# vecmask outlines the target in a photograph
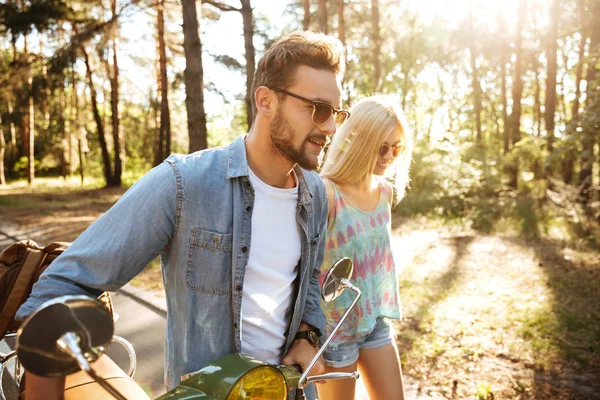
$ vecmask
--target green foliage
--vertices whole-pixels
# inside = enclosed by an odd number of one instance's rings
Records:
[[[28,34],[34,26],[39,31],[45,30],[58,21],[73,17],[75,13],[67,4],[67,2],[60,0],[32,0],[25,6],[21,10],[16,3],[0,4],[0,29],[8,31],[15,35]]]
[[[486,383],[479,383],[478,389],[475,395],[477,400],[492,400],[494,399],[494,395],[492,391],[492,388],[490,383],[484,382]]]
[[[13,166],[13,170],[17,177],[20,178],[27,178],[28,164],[29,166],[27,157],[23,156],[18,159]],[[35,160],[34,163],[34,167],[40,166],[39,165],[39,160]]]

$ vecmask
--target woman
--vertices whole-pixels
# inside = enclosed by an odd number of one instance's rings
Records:
[[[351,118],[340,127],[334,137],[321,172],[326,188],[329,204],[328,225],[325,257],[321,271],[321,283],[328,267],[341,257],[347,256],[353,259],[354,269],[351,281],[363,291],[361,298],[323,356],[328,372],[353,372],[359,369],[371,399],[404,399],[400,360],[390,319],[401,319],[397,279],[390,241],[391,233],[391,206],[395,198],[402,199],[407,184],[413,144],[404,115],[398,104],[390,97],[377,95],[362,100],[351,109]],[[342,399],[355,399],[355,380],[334,380],[318,386],[319,398],[323,400]],[[335,302],[321,304],[327,318],[327,334],[331,331],[355,295],[347,290]]]

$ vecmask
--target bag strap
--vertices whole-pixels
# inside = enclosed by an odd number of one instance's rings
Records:
[[[48,254],[44,250],[31,249],[24,262],[20,272],[2,311],[0,313],[0,334],[4,333],[9,325],[22,302],[23,297],[31,281],[31,279],[38,267],[43,264],[44,261]]]

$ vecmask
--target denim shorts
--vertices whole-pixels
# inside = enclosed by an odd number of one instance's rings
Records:
[[[366,335],[358,337],[353,341],[344,343],[334,346],[330,346],[323,352],[323,359],[326,366],[334,368],[340,368],[348,366],[354,363],[359,359],[359,349],[372,349],[382,347],[392,343],[395,337],[394,332],[389,319],[380,317],[377,321],[372,332]]]

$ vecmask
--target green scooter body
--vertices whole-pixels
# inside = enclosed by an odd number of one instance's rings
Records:
[[[249,371],[260,366],[269,366],[279,371],[283,376],[288,390],[297,386],[301,375],[293,366],[276,366],[239,353],[234,353],[222,357],[205,367],[196,372],[192,373],[186,378],[175,388],[155,400],[225,400],[236,383]]]

